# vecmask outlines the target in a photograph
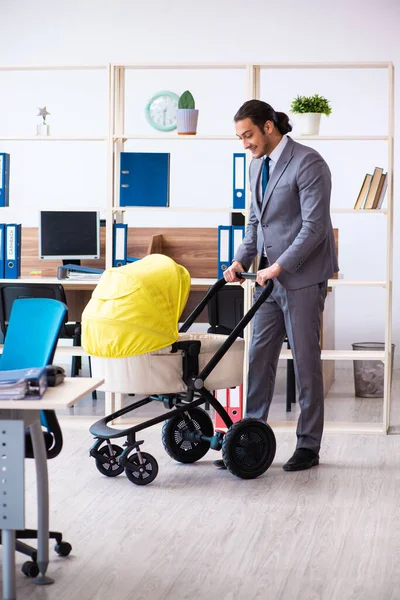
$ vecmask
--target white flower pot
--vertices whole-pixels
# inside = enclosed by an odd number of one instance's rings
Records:
[[[199,113],[198,109],[177,109],[176,113],[177,121],[177,133],[180,135],[195,135],[197,130],[198,114]]]
[[[300,113],[295,115],[295,119],[296,127],[298,127],[300,135],[319,135],[319,130],[321,115],[321,113]]]

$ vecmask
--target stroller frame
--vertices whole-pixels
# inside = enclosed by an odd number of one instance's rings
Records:
[[[90,432],[96,439],[89,453],[96,461],[96,466],[103,475],[114,477],[125,471],[129,480],[136,484],[145,485],[154,480],[158,472],[158,464],[154,457],[140,450],[143,440],[136,440],[136,434],[147,428],[164,421],[163,434],[163,443],[168,454],[180,462],[193,463],[206,454],[209,448],[222,451],[224,464],[235,476],[247,479],[257,477],[266,471],[272,463],[276,448],[275,437],[271,428],[260,420],[249,418],[233,423],[227,412],[217,399],[204,385],[206,379],[251,320],[257,310],[272,292],[273,282],[269,280],[263,292],[200,372],[198,364],[201,345],[199,340],[178,341],[173,344],[171,352],[182,350],[182,378],[187,387],[186,392],[150,395],[104,417],[90,426]],[[108,423],[153,401],[162,401],[168,412],[126,429],[110,428]],[[186,332],[207,305],[210,300],[227,282],[222,277],[210,289],[179,329],[180,334]],[[199,409],[202,404],[210,404],[220,416],[227,428],[227,432],[214,432],[213,424],[206,411]],[[110,441],[125,436],[124,448],[114,445]],[[255,279],[255,273],[238,273],[238,277],[245,279]],[[174,443],[177,438],[183,443],[184,451]]]

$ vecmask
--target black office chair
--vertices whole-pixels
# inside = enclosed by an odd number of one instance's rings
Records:
[[[238,285],[232,286],[226,285],[219,290],[210,300],[208,304],[209,333],[213,333],[229,335],[234,328],[243,316],[244,312],[244,289]],[[292,403],[296,402],[296,387],[293,360],[289,359],[287,363],[286,390],[286,411],[290,413]],[[285,341],[290,350],[289,342],[286,336]],[[243,338],[243,330],[239,335]]]
[[[62,302],[67,306],[65,292],[62,284],[22,283],[17,281],[14,283],[0,283],[0,328],[3,335],[5,337],[13,303],[17,298],[51,298]],[[66,313],[65,319],[62,325],[59,337],[63,339],[68,339],[73,341],[73,346],[81,346],[81,327],[80,323],[68,323],[68,313]],[[77,356],[73,356],[71,366],[71,377],[79,376],[79,371],[81,367],[81,357]],[[92,376],[90,356],[89,359],[89,374]],[[92,399],[97,399],[96,390],[92,394]]]

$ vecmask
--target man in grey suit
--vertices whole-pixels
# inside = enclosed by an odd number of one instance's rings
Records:
[[[326,162],[314,149],[295,142],[285,134],[292,130],[287,115],[276,111],[267,103],[251,99],[242,106],[234,117],[236,133],[246,149],[251,151],[253,158],[250,167],[251,207],[245,237],[224,277],[229,282],[239,281],[236,273],[248,270],[257,253],[259,258],[255,294],[256,300],[269,279],[274,279],[274,288],[270,296],[257,312],[252,320],[252,336],[249,354],[247,409],[246,415],[267,421],[269,409],[273,394],[278,360],[284,337],[288,336],[293,355],[299,402],[301,412],[297,426],[297,445],[293,455],[282,468],[287,471],[304,470],[318,464],[324,417],[324,400],[320,353],[320,335],[321,317],[327,291],[327,282],[338,270],[333,232],[330,215],[331,174]]]

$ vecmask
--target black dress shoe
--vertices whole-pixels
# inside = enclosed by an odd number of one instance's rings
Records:
[[[213,464],[217,467],[221,469],[226,469],[226,467],[224,461],[222,459],[218,459],[214,461],[213,460]]]
[[[282,466],[285,471],[294,471],[305,470],[319,464],[319,455],[313,451],[309,449],[305,448],[298,448],[294,453],[292,457]]]

